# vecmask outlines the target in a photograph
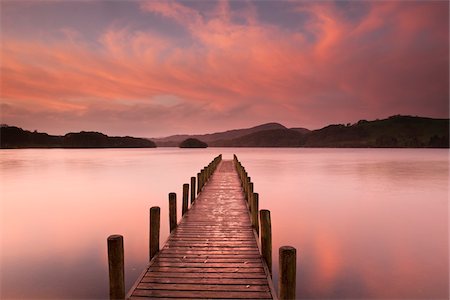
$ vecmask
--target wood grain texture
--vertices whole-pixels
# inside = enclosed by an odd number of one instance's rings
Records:
[[[273,299],[268,277],[264,269],[258,245],[256,241],[248,211],[247,204],[233,161],[221,161],[214,173],[205,184],[205,179],[201,179],[200,192],[195,199],[194,205],[187,211],[179,224],[172,232],[167,242],[150,264],[145,273],[129,294],[129,299],[163,298],[194,299]]]

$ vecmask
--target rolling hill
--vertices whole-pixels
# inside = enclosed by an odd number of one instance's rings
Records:
[[[147,139],[130,137],[110,137],[101,133],[95,132],[89,132],[69,133],[63,136],[50,135],[46,133],[32,132],[13,126],[2,125],[0,129],[0,148],[152,148],[157,147],[155,143]]]
[[[250,128],[233,130],[218,133],[202,135],[179,135],[155,140],[158,146],[177,146],[181,137],[185,139],[191,137],[198,138],[206,142],[212,147],[352,147],[359,148],[363,147],[417,148],[429,147],[434,148],[449,148],[449,119],[437,119],[420,117],[396,115],[386,119],[370,121],[361,120],[354,124],[333,124],[317,130],[310,130],[303,128],[289,128],[277,123],[269,123]]]

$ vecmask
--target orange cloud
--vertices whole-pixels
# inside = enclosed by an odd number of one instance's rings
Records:
[[[441,5],[422,3],[413,3],[407,6],[389,2],[372,2],[365,17],[357,21],[349,20],[337,6],[327,3],[301,5],[296,13],[309,15],[303,30],[291,30],[261,20],[254,5],[250,3],[244,11],[233,10],[227,1],[219,2],[212,11],[200,11],[179,2],[148,1],[140,3],[140,7],[148,16],[157,15],[184,28],[189,36],[174,37],[152,28],[148,30],[112,25],[101,33],[95,42],[88,40],[85,33],[66,27],[60,29],[66,38],[24,39],[13,36],[5,36],[1,48],[1,101],[9,106],[36,112],[72,112],[81,119],[98,113],[99,118],[105,118],[106,110],[120,121],[119,113],[134,111],[137,117],[145,119],[134,108],[178,110],[174,107],[195,108],[190,118],[169,114],[176,120],[185,120],[191,124],[199,109],[210,113],[206,120],[218,120],[211,130],[228,128],[227,121],[240,127],[268,121],[281,121],[293,126],[319,127],[328,123],[355,121],[361,118],[379,117],[397,113],[426,114],[434,116],[448,115],[448,37],[448,29]],[[204,124],[191,127],[168,124],[168,133],[174,133],[175,127],[192,132],[206,131]],[[165,95],[172,95],[178,99],[177,103],[161,106],[157,99]],[[9,115],[9,109],[1,116],[9,122],[15,122],[17,115]],[[422,33],[426,33],[427,47],[421,43]],[[243,120],[244,113],[253,113]]]

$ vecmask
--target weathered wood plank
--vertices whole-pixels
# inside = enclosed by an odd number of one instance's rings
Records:
[[[240,291],[210,291],[206,290],[202,291],[183,291],[161,290],[154,290],[136,289],[133,294],[133,296],[158,297],[162,297],[175,298],[179,297],[188,298],[204,299],[205,298],[209,299],[213,298],[230,299],[271,299],[271,295],[270,292],[258,291],[250,291],[246,292]]]
[[[137,288],[143,290],[143,289],[152,290],[166,290],[183,291],[181,290],[190,291],[205,291],[203,290],[212,291],[219,291],[223,292],[232,291],[242,291],[246,292],[251,291],[258,291],[269,292],[270,290],[267,285],[254,285],[246,284],[248,285],[238,284],[231,284],[227,285],[215,284],[201,284],[195,283],[191,284],[181,283],[176,284],[168,283],[142,283],[141,281]]]
[[[232,285],[260,285],[267,286],[267,282],[266,279],[260,279],[238,278],[197,278],[175,277],[153,277],[145,276],[141,282],[146,283],[159,283],[182,284],[209,284]]]
[[[228,279],[232,278],[239,279],[266,279],[267,281],[267,276],[263,273],[243,273],[239,272],[235,273],[191,273],[169,272],[158,272],[155,271],[151,272],[147,272],[144,277],[156,277],[158,278],[163,277],[170,278],[168,277],[187,278],[195,278],[199,279],[204,278],[221,278]]]
[[[173,253],[162,253],[158,255],[158,258],[168,258],[189,259],[195,258],[200,259],[260,259],[260,253],[244,254],[203,254],[189,255]]]
[[[169,272],[192,273],[255,273],[259,272],[264,273],[264,269],[261,267],[248,268],[244,267],[217,267],[213,268],[207,267],[170,267],[150,266],[148,269],[149,272]]]
[[[194,258],[172,257],[159,257],[155,259],[154,264],[156,264],[162,262],[169,262],[192,263],[203,263],[206,261],[209,263],[238,263],[243,264],[254,263],[258,263],[258,265],[261,261],[260,258],[249,258],[245,259],[241,258],[241,259],[233,257],[223,258],[208,257],[200,258]]]
[[[252,263],[244,263],[240,262],[234,263],[220,262],[216,263],[210,262],[206,259],[206,260],[198,262],[185,262],[161,261],[153,263],[152,266],[157,267],[172,267],[195,268],[233,268],[257,268],[261,266],[261,261],[256,261]]]

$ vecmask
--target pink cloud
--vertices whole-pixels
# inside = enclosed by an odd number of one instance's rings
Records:
[[[121,125],[132,120],[137,124],[148,124],[146,136],[153,136],[153,122],[145,122],[146,116],[164,115],[173,121],[166,124],[166,135],[182,129],[186,132],[202,132],[254,125],[261,122],[280,121],[289,126],[303,126],[314,128],[335,122],[351,122],[363,118],[383,117],[399,113],[420,114],[448,118],[448,15],[442,14],[442,4],[373,2],[366,16],[358,21],[351,21],[334,5],[327,3],[301,5],[297,10],[310,16],[302,31],[291,31],[259,19],[255,7],[250,3],[247,8],[248,16],[245,22],[235,22],[235,17],[242,17],[242,11],[232,10],[227,2],[219,2],[213,11],[201,12],[182,3],[150,1],[141,3],[141,9],[150,16],[154,14],[176,23],[186,29],[189,35],[182,40],[153,30],[147,31],[115,26],[111,26],[98,37],[98,45],[89,44],[82,33],[66,28],[61,29],[66,36],[65,40],[24,40],[10,35],[2,46],[1,102],[26,112],[54,112],[52,121],[68,113],[90,120],[95,125],[93,114],[98,114],[98,123],[112,118]],[[176,104],[161,105],[157,100],[160,95],[172,95],[178,99]],[[3,112],[2,117],[12,123],[18,119],[9,109]],[[61,131],[68,129],[61,118]],[[199,119],[199,114],[205,119],[204,124]],[[139,110],[148,112],[142,115]]]

